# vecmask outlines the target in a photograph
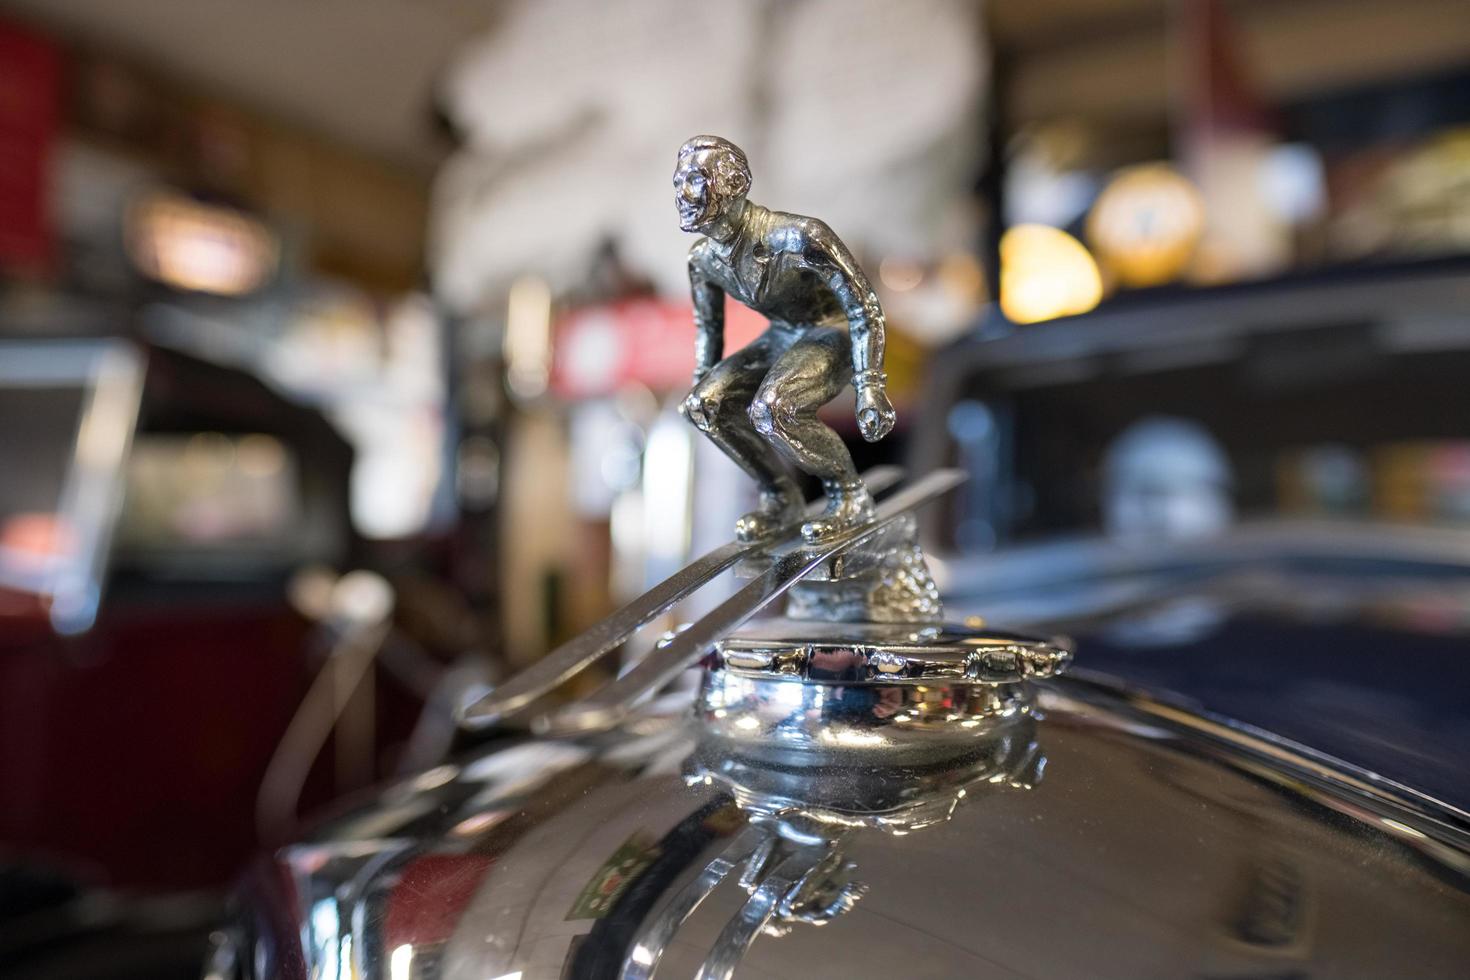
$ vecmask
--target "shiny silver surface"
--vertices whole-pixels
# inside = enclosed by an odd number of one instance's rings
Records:
[[[961,482],[964,475],[954,470],[939,470],[924,477],[880,503],[873,518],[819,544],[795,543],[772,550],[768,567],[726,601],[655,650],[614,683],[556,714],[549,728],[562,731],[599,729],[618,724],[639,700],[669,683],[682,671],[707,654],[714,643],[761,611],[801,580],[826,565],[845,552],[880,534],[887,525],[903,518],[912,510],[933,500]]]
[[[905,624],[937,622],[943,615],[943,606],[939,591],[918,542],[916,516],[911,514],[888,524],[878,533],[834,557],[831,562],[819,566],[789,590],[785,613],[792,618],[833,622],[871,622]]]
[[[773,619],[719,642],[716,658],[727,674],[845,684],[863,683],[916,685],[965,682],[983,684],[1016,684],[1028,678],[1048,678],[1064,670],[1072,655],[1064,642],[953,624],[833,624],[791,619]]]
[[[813,766],[861,758],[876,770],[948,760],[971,751],[1016,716],[1030,711],[1031,701],[1023,685],[837,685],[741,676],[728,671],[715,671],[704,680],[698,710],[707,738],[749,757],[775,765]]]
[[[856,862],[848,859],[848,847],[862,829],[903,836],[949,820],[970,791],[984,783],[1028,790],[1040,779],[1044,761],[1034,740],[1030,717],[1009,707],[992,713],[986,740],[967,744],[967,753],[938,766],[932,756],[910,772],[897,773],[891,766],[873,768],[872,744],[859,753],[828,754],[824,764],[783,769],[770,764],[765,743],[733,748],[706,730],[696,751],[691,782],[714,782],[728,790],[750,823],[728,851],[715,858],[691,887],[679,893],[636,939],[623,966],[622,977],[649,977],[678,930],[669,926],[675,914],[680,924],[733,868],[744,866],[738,882],[750,897],[721,932],[696,976],[731,978],[759,934],[780,938],[799,925],[826,925],[855,906],[869,891]],[[806,713],[826,714],[822,705],[809,702]],[[797,690],[809,693],[820,688],[802,684]],[[758,755],[745,754],[744,747],[758,747]]]
[[[618,648],[638,630],[742,560],[766,552],[772,544],[796,537],[798,527],[793,523],[774,532],[771,538],[748,543],[732,542],[712,550],[578,636],[554,650],[466,709],[460,721],[471,728],[483,728],[523,709]],[[863,475],[871,492],[878,495],[897,483],[902,471],[894,467],[876,467]],[[825,501],[818,501],[808,508],[808,516],[816,516]]]
[[[1034,704],[974,743],[975,752],[933,765],[777,765],[706,737],[682,704],[616,732],[574,739],[521,741],[432,770],[333,820],[309,839],[263,860],[247,884],[236,960],[250,977],[547,978],[734,976],[744,978],[903,977],[1461,977],[1470,955],[1470,815],[1288,743],[1103,685],[1065,678],[1041,683]]]
[[[776,620],[723,640],[702,680],[695,710],[704,744],[732,754],[748,765],[793,766],[804,772],[819,767],[857,765],[866,767],[870,781],[923,782],[910,766],[932,766],[1000,749],[1032,709],[1035,695],[1028,679],[1053,675],[1066,667],[1071,655],[1061,642],[947,626],[840,625]]]
[[[736,525],[737,538],[750,541],[793,519],[800,512],[801,496],[786,467],[793,466],[822,480],[827,499],[825,513],[803,525],[803,535],[814,544],[869,519],[873,505],[842,439],[815,414],[850,382],[856,390],[855,420],[864,439],[876,442],[891,431],[897,418],[887,397],[884,373],[885,321],[877,296],[849,250],[825,223],[813,218],[769,210],[746,199],[753,179],[745,154],[732,143],[711,135],[689,139],[679,151],[673,182],[681,229],[703,235],[690,250],[689,271],[697,334],[694,386],[680,411],[761,485],[761,507]],[[746,347],[727,356],[724,347],[724,302],[727,295],[770,319],[770,328]]]

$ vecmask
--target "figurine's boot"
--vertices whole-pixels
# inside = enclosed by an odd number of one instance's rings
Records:
[[[874,515],[874,503],[862,480],[846,481],[823,481],[828,505],[820,517],[805,523],[801,530],[803,538],[809,543],[816,544],[836,536],[849,529],[871,520]]]
[[[804,498],[800,488],[790,478],[779,478],[768,486],[762,487],[759,497],[759,505],[756,510],[740,518],[736,523],[735,532],[736,539],[741,542],[751,542],[767,537],[799,520],[803,512]]]

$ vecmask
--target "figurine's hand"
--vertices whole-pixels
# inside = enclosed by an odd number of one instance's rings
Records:
[[[896,419],[896,413],[883,388],[876,386],[868,386],[858,389],[855,414],[860,432],[866,441],[875,442],[883,438],[893,429]]]

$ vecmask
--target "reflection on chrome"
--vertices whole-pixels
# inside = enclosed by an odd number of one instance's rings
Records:
[[[874,684],[814,684],[731,671],[713,671],[705,676],[696,709],[704,732],[714,741],[772,764],[812,764],[829,756],[867,756],[873,766],[924,765],[970,753],[1033,709],[1026,685]]]
[[[702,871],[669,897],[637,933],[622,967],[621,980],[650,979],[679,928],[717,887],[739,869],[738,885],[750,896],[724,927],[697,975],[702,980],[726,980],[759,935],[784,936],[798,923],[821,926],[851,909],[869,889],[846,854],[854,835],[872,831],[898,837],[950,820],[962,802],[971,804],[990,787],[1030,790],[1040,779],[1045,763],[1029,712],[1006,709],[980,743],[965,741],[966,757],[949,756],[935,766],[906,769],[901,777],[873,766],[866,754],[825,757],[824,764],[780,769],[731,748],[728,742],[708,732],[692,758],[686,780],[692,785],[716,785],[728,791],[747,820],[745,828]],[[884,740],[877,732],[846,732],[872,741],[843,744],[867,748]]]
[[[457,776],[422,792],[390,793],[268,860],[254,886],[259,912],[217,943],[212,976],[301,979],[314,976],[582,978],[728,976],[748,964],[754,976],[903,975],[896,947],[920,957],[930,975],[968,976],[1007,971],[1037,975],[1454,975],[1470,946],[1465,931],[1470,820],[1424,798],[1271,738],[1084,681],[1049,683],[1007,714],[978,712],[930,730],[938,761],[875,765],[885,750],[783,746],[784,763],[693,721],[647,737],[605,736],[575,743],[520,742],[461,764]],[[814,710],[851,711],[854,701],[831,686],[820,699],[792,697],[817,685],[775,680],[788,716]],[[1069,930],[1027,911],[1043,895],[1078,914]],[[1398,934],[1415,940],[1416,969],[1390,969]],[[932,899],[931,882],[943,882],[963,915]],[[861,698],[871,718],[882,697]]]
[[[413,956],[413,947],[409,944],[404,944],[395,948],[392,952],[389,959],[389,970],[390,980],[410,980]]]

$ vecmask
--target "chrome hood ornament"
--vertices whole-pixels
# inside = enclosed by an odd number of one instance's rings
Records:
[[[769,210],[746,199],[753,179],[744,151],[723,138],[697,135],[679,149],[674,177],[675,201],[683,230],[703,234],[690,250],[689,270],[696,331],[696,363],[693,388],[680,411],[760,485],[760,507],[737,522],[736,539],[752,542],[801,517],[803,496],[787,470],[790,465],[822,481],[826,508],[801,526],[802,537],[814,545],[872,519],[873,501],[840,437],[815,415],[851,381],[856,393],[855,418],[864,440],[877,441],[891,431],[897,418],[886,394],[884,315],[875,292],[849,250],[825,223],[813,218]],[[724,347],[724,299],[728,295],[770,319],[769,328],[746,347],[727,356]]]
[[[1057,674],[1071,658],[1065,642],[943,624],[941,600],[919,544],[914,511],[960,483],[960,471],[940,470],[905,484],[897,470],[881,467],[860,478],[841,439],[815,416],[850,380],[857,390],[857,423],[865,439],[877,440],[892,430],[894,414],[883,387],[884,319],[875,294],[847,247],[817,219],[765,210],[747,199],[752,177],[743,151],[723,139],[701,135],[679,150],[673,185],[682,228],[703,234],[689,254],[698,352],[694,386],[680,411],[759,483],[761,507],[738,522],[734,541],[705,555],[469,708],[462,721],[479,728],[524,710],[730,568],[742,583],[732,596],[666,641],[606,688],[575,704],[536,717],[539,731],[587,731],[615,727],[644,698],[702,659],[707,663],[697,713],[712,739],[793,762],[823,762],[831,753],[880,751],[882,760],[900,766],[928,756],[953,757],[1008,718],[1029,711],[1028,679]],[[745,349],[723,356],[723,302],[727,294],[771,318],[771,327]],[[821,479],[826,498],[809,506],[802,501],[788,465]],[[784,598],[784,615],[751,623]]]

